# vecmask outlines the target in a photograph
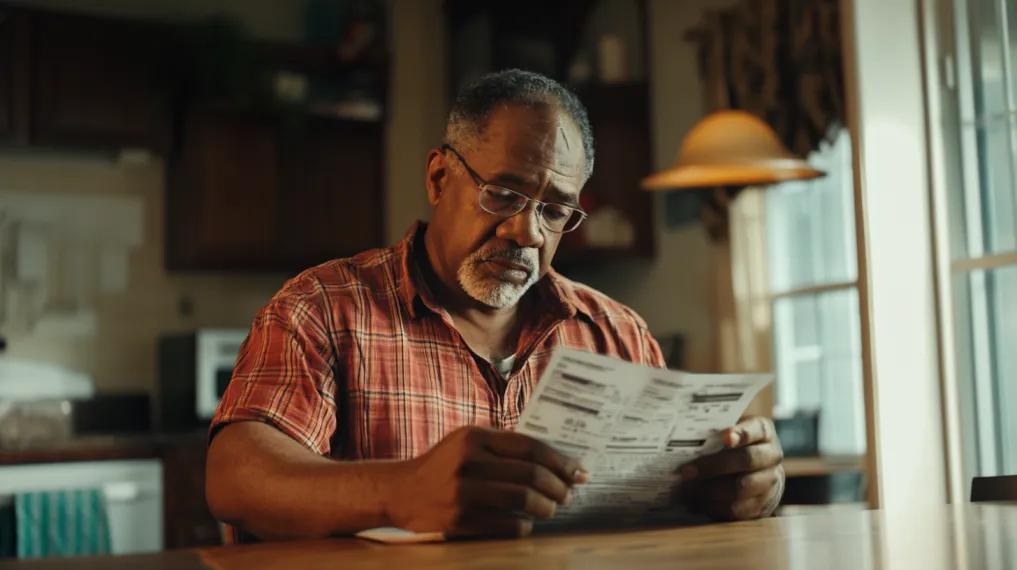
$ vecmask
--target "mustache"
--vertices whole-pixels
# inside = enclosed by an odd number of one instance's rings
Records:
[[[515,248],[510,248],[486,253],[481,256],[481,260],[485,261],[497,258],[502,258],[511,262],[526,266],[531,271],[535,270],[536,266],[536,257],[533,249]]]

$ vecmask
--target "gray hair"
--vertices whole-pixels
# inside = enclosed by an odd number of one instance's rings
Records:
[[[509,69],[484,75],[461,90],[458,94],[449,114],[445,132],[444,143],[454,146],[468,147],[482,134],[490,114],[501,104],[538,105],[554,104],[567,113],[580,131],[585,155],[585,179],[589,178],[593,171],[594,161],[594,146],[592,130],[586,109],[575,94],[556,81],[538,73],[517,69]]]

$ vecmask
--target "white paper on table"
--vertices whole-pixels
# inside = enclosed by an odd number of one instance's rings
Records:
[[[395,527],[378,527],[359,532],[355,534],[356,537],[389,544],[400,544],[438,542],[446,541],[443,533],[439,532],[427,532],[419,533]]]
[[[718,433],[736,423],[757,393],[773,380],[771,374],[697,374],[657,369],[579,350],[558,347],[518,422],[517,431],[542,440],[582,462],[590,473],[590,482],[574,487],[571,505],[559,508],[552,520],[539,523],[538,528],[569,526],[613,526],[658,520],[689,522],[695,520],[672,501],[671,492],[678,480],[675,472],[683,463],[723,448]]]

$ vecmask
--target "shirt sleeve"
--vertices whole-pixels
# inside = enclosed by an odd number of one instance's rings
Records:
[[[220,429],[229,423],[243,421],[260,421],[271,425],[318,454],[329,455],[330,442],[336,428],[335,382],[332,367],[335,355],[318,306],[302,296],[280,292],[255,318],[248,336],[242,346],[230,381],[210,426],[210,441]]]
[[[652,336],[648,330],[643,329],[641,336],[642,346],[642,352],[644,359],[643,364],[657,368],[666,368],[666,363],[662,351],[656,339]]]

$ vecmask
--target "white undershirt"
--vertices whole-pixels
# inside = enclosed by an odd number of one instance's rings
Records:
[[[492,359],[491,362],[495,369],[502,378],[506,380],[511,373],[517,356],[513,354],[501,360]]]

